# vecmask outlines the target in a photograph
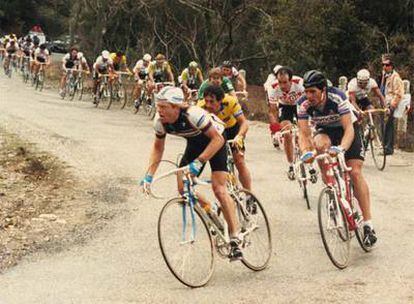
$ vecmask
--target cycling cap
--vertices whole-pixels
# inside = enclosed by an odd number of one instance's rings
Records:
[[[197,68],[198,66],[197,62],[193,61],[189,63],[189,68]]]
[[[281,67],[282,69],[282,66],[280,65],[276,65],[273,69],[273,73],[276,75],[278,72]]]
[[[152,58],[150,54],[146,54],[143,56],[143,60],[149,62],[150,62]]]
[[[105,50],[103,51],[102,52],[102,58],[105,59],[109,59],[110,55],[109,51]]]
[[[222,63],[222,67],[231,68],[233,67],[233,65],[231,61],[227,60]]]
[[[370,72],[366,69],[360,69],[362,70],[358,71],[357,76],[357,80],[360,81],[369,81],[370,77]]]
[[[171,86],[167,86],[162,89],[161,90],[156,96],[156,100],[158,101],[162,101],[174,104],[179,105],[183,103],[184,99],[183,91],[180,88]]]

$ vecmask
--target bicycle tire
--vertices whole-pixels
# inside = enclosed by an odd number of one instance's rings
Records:
[[[271,231],[269,222],[263,206],[254,194],[244,188],[238,191],[237,195],[239,199],[233,197],[238,203],[236,203],[237,213],[243,230],[245,223],[255,224],[259,226],[250,233],[246,235],[241,248],[243,253],[243,257],[241,261],[246,267],[254,271],[260,271],[266,268],[270,260],[272,252],[272,246]],[[250,254],[250,250],[259,239],[258,234],[258,229],[261,231],[265,231],[266,244],[261,247],[266,248],[266,252],[260,258],[260,262],[256,261],[252,254]],[[247,216],[241,209],[239,204],[240,202],[244,204],[244,209],[247,210],[247,197],[253,199],[249,202],[255,201],[251,204],[256,206],[254,214],[250,214]],[[260,224],[264,225],[265,229],[260,229],[262,227],[258,225],[258,215],[262,214],[262,219]],[[243,198],[240,200],[240,194],[244,192]],[[251,222],[256,220],[256,223]]]
[[[302,189],[303,194],[303,198],[305,199],[308,210],[310,210],[311,209],[309,196],[308,193],[307,187],[308,181],[306,178],[306,169],[303,163],[301,163],[300,166],[300,174],[303,180],[300,181],[300,186]]]
[[[121,110],[124,109],[127,104],[128,98],[127,93],[125,88],[121,83],[120,85],[119,92],[122,92],[122,96],[119,96],[121,100],[121,106],[120,108]]]
[[[379,171],[383,171],[385,169],[386,163],[386,158],[385,147],[383,137],[384,132],[380,132],[382,133],[380,135],[377,131],[377,129],[374,125],[372,128],[370,128],[368,137],[371,153],[374,163],[376,167]]]
[[[77,90],[79,93],[78,100],[82,100],[84,91],[83,78],[81,78],[78,83],[78,87]]]
[[[107,90],[109,91],[108,93],[109,97],[108,104],[106,108],[106,110],[109,110],[112,104],[114,98],[113,93],[113,88],[111,84],[109,82],[107,85]]]
[[[333,190],[329,187],[325,187],[321,191],[318,202],[318,221],[320,233],[325,250],[329,258],[333,265],[339,269],[343,269],[347,267],[349,263],[350,255],[350,239],[351,241],[348,224],[343,210],[339,205],[339,218],[342,219],[343,226],[346,232],[342,233],[338,231],[336,232],[341,240],[341,243],[345,243],[346,256],[344,261],[338,261],[338,258],[334,256],[334,254],[328,243],[326,234],[324,228],[325,223],[322,218],[322,214],[324,206],[324,195],[327,194],[329,202],[333,197],[336,201],[336,195]],[[331,210],[329,210],[329,217],[331,217]],[[338,224],[335,216],[335,224]],[[344,240],[344,234],[347,237]]]
[[[73,101],[75,97],[77,89],[77,85],[74,76],[70,81],[69,87],[70,87],[69,93],[69,97],[70,101]]]
[[[183,270],[180,272],[173,263],[173,258],[169,252],[176,252],[176,250],[168,250],[164,236],[170,236],[174,234],[174,228],[181,228],[179,220],[175,219],[171,222],[171,227],[167,227],[167,219],[163,220],[167,215],[167,209],[169,212],[169,207],[176,205],[176,207],[181,208],[186,203],[181,197],[170,199],[167,203],[166,203],[160,213],[158,220],[158,236],[159,246],[164,260],[168,268],[175,278],[183,284],[189,287],[194,288],[205,286],[209,281],[214,273],[215,263],[215,249],[213,240],[207,224],[197,209],[194,209],[195,217],[201,221],[201,225],[198,225],[197,230],[197,236],[201,234],[201,227],[204,227],[208,241],[210,250],[208,254],[210,260],[207,266],[206,274],[201,277],[201,279],[191,281],[189,278],[185,278],[183,274]],[[204,270],[204,265],[200,264],[206,259],[198,259],[195,266],[192,268],[199,274],[201,270]],[[200,242],[195,241],[193,242],[188,242],[180,245],[186,245],[190,244],[190,246]],[[180,217],[183,213],[174,211],[174,215]],[[183,243],[181,237],[179,237],[180,241],[176,242],[177,244]],[[189,218],[188,222],[192,220]]]

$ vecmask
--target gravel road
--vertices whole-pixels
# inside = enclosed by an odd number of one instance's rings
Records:
[[[384,172],[377,171],[368,156],[365,171],[372,193],[374,221],[379,239],[377,248],[371,253],[364,253],[353,239],[351,265],[342,272],[333,267],[324,251],[317,225],[316,202],[320,184],[311,189],[313,210],[306,209],[296,183],[288,181],[285,173],[286,165],[283,154],[271,147],[266,124],[252,122],[247,141],[247,161],[253,173],[254,191],[263,203],[271,223],[274,252],[268,269],[258,273],[251,272],[241,264],[218,260],[215,274],[207,287],[194,290],[182,286],[169,272],[159,251],[156,232],[156,224],[163,201],[143,200],[136,186],[137,181],[144,173],[153,137],[150,121],[145,116],[133,115],[128,111],[95,109],[90,102],[63,102],[54,91],[36,92],[16,78],[9,80],[2,74],[0,78],[0,125],[25,139],[35,143],[42,149],[52,153],[70,165],[73,173],[81,180],[109,181],[113,184],[123,184],[129,191],[127,200],[119,203],[125,212],[115,218],[89,242],[57,253],[42,252],[25,258],[20,264],[0,276],[0,303],[78,303],[332,303],[414,303],[414,203],[413,174],[414,154],[398,152],[389,159],[389,165]],[[174,160],[183,147],[183,140],[170,137],[167,141],[166,158]]]

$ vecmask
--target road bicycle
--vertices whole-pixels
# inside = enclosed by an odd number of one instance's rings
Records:
[[[326,185],[322,190],[319,197],[318,206],[318,221],[320,233],[325,250],[332,263],[339,269],[343,269],[348,266],[350,258],[350,242],[353,236],[355,235],[361,248],[367,253],[373,248],[364,244],[363,220],[363,216],[358,202],[354,195],[354,191],[350,175],[351,168],[346,165],[344,153],[340,153],[336,156],[332,156],[327,153],[324,153],[314,158],[323,162],[326,167]]]
[[[99,74],[98,76],[100,80],[98,84],[97,91],[94,102],[95,106],[96,107],[98,107],[104,100],[108,100],[111,98],[112,92],[112,88],[111,84],[109,80],[110,74]],[[106,109],[109,109],[108,105]]]
[[[39,69],[37,73],[37,74],[34,75],[34,79],[35,89],[41,91],[43,90],[45,77],[45,73],[44,66],[47,64],[45,63],[36,63],[39,65]]]
[[[308,187],[311,183],[314,184],[317,182],[317,173],[311,164],[306,164],[300,160],[301,154],[299,147],[298,138],[298,134],[299,130],[296,124],[292,124],[289,129],[282,130],[276,134],[279,143],[279,147],[284,147],[285,136],[290,135],[292,139],[293,149],[293,154],[294,174],[295,178],[298,183],[306,203],[308,209],[311,209]]]
[[[362,112],[367,116],[367,120],[364,125],[363,132],[363,141],[365,150],[370,150],[375,165],[378,170],[383,171],[386,165],[386,157],[384,139],[385,129],[385,125],[386,113],[389,111],[386,109],[370,109]],[[374,114],[381,114],[376,116],[374,120]]]
[[[171,175],[176,175],[183,179],[184,187],[184,194],[168,201],[161,210],[158,221],[158,237],[160,249],[167,266],[173,275],[184,285],[195,288],[203,286],[208,283],[213,274],[215,265],[216,255],[224,259],[228,259],[230,251],[230,239],[227,224],[222,215],[220,206],[216,204],[201,205],[195,189],[198,186],[204,186],[211,185],[210,181],[202,180],[188,174],[188,165],[170,171],[155,178],[151,188],[159,181]],[[265,269],[269,262],[272,250],[270,226],[264,210],[258,199],[250,192],[240,187],[233,172],[229,166],[230,171],[228,181],[229,193],[235,204],[236,214],[241,230],[239,237],[243,240],[240,246],[243,252],[243,257],[241,261],[245,266],[254,271],[259,271]],[[227,147],[229,156],[231,152],[228,142]],[[227,165],[232,166],[232,158]],[[152,193],[153,197],[160,198],[156,194]]]
[[[114,100],[118,101],[122,104],[120,104],[121,109],[122,109],[126,106],[127,100],[127,93],[125,87],[124,88],[122,77],[125,75],[131,76],[131,73],[127,72],[116,71],[115,73],[116,77],[113,78],[111,85],[111,92],[107,108],[108,109],[110,108]]]
[[[65,84],[61,93],[61,98],[64,99],[67,95],[71,102],[74,98],[76,94],[78,87],[78,76],[81,72],[79,69],[69,68],[67,69],[66,70],[66,79]]]
[[[9,57],[8,64],[3,63],[3,66],[5,75],[11,78],[13,71],[17,72],[17,55],[15,54],[10,54]]]
[[[30,63],[30,56],[24,56],[23,59],[22,76],[23,82],[26,83],[27,83],[31,76]]]

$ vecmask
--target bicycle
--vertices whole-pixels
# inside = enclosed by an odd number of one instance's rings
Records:
[[[147,79],[146,77],[143,81],[142,79],[142,83],[138,83],[135,85],[140,86],[141,86],[140,96],[138,96],[138,104],[135,104],[134,102],[134,109],[133,107],[134,114],[137,114],[139,111],[144,101],[146,103],[148,98],[147,83]]]
[[[386,109],[370,109],[362,112],[364,115],[368,115],[368,120],[363,129],[363,141],[365,150],[368,150],[368,146],[370,148],[372,157],[375,165],[378,170],[383,171],[386,165],[386,157],[384,140],[384,136],[385,124],[384,119],[376,119],[374,123],[373,114],[383,113],[385,118],[385,116],[388,110]]]
[[[78,85],[77,83],[78,81],[77,76],[78,78],[78,73],[75,75],[74,71],[75,72],[80,72],[78,69],[74,69],[73,68],[69,69],[66,69],[66,79],[65,84],[61,93],[61,98],[63,99],[68,95],[70,100],[72,101],[75,97]]]
[[[5,75],[11,78],[13,70],[16,71],[17,71],[17,55],[13,53],[9,55],[9,59],[6,66],[5,62],[3,65]]]
[[[324,153],[315,157],[315,160],[320,160],[324,162],[327,167],[327,172],[326,176],[327,182],[325,187],[321,191],[318,202],[318,221],[320,233],[325,250],[332,263],[339,269],[343,269],[348,266],[350,257],[350,239],[355,235],[361,248],[366,252],[371,251],[372,247],[366,246],[363,241],[364,232],[363,231],[363,216],[358,202],[354,196],[352,182],[350,178],[350,174],[351,168],[346,166],[344,153],[341,153],[336,156],[332,156],[327,153]],[[331,236],[334,240],[327,240]],[[335,249],[340,248],[339,253]]]
[[[110,108],[112,103],[114,99],[121,101],[122,99],[121,108],[122,109],[126,106],[127,100],[127,95],[125,87],[123,86],[122,75],[131,75],[131,73],[127,72],[120,72],[117,71],[115,72],[118,76],[114,78],[111,86],[112,88],[110,97],[109,102],[107,107],[107,111]]]
[[[101,102],[105,99],[110,99],[111,97],[112,91],[112,87],[110,82],[109,81],[110,74],[99,74],[100,81],[99,82],[97,90],[97,93],[95,97],[95,107],[98,107]]]
[[[210,185],[210,181],[203,181],[188,174],[188,165],[168,172],[155,178],[152,185],[169,176],[181,173],[184,184],[184,195],[169,200],[162,209],[158,221],[158,237],[160,249],[167,266],[173,275],[184,285],[195,288],[205,286],[213,276],[215,261],[215,251],[222,258],[227,259],[230,252],[230,239],[226,222],[220,214],[222,213],[220,207],[214,208],[216,205],[201,206],[194,188],[198,185]],[[266,268],[270,259],[272,250],[270,227],[263,207],[254,195],[248,191],[240,188],[235,180],[234,171],[230,170],[228,182],[229,192],[236,205],[236,213],[241,230],[243,257],[241,261],[245,266],[254,271],[260,271]],[[203,249],[202,256],[198,258],[193,256],[198,249]],[[190,271],[195,270],[194,274],[183,273],[187,270]],[[153,193],[154,198],[161,198]],[[266,244],[260,244],[261,239]],[[260,231],[265,234],[259,236]],[[167,239],[172,236],[172,241]],[[229,143],[226,144],[229,150]]]
[[[31,76],[30,63],[30,56],[24,56],[23,59],[23,63],[22,78],[24,83],[27,83]]]
[[[298,134],[299,130],[296,124],[292,124],[289,130],[282,130],[277,133],[277,139],[279,143],[279,147],[284,147],[284,136],[289,134],[292,136],[293,152],[294,175],[296,180],[297,181],[302,192],[303,198],[305,199],[307,207],[309,210],[311,209],[309,196],[308,189],[309,182],[313,184],[317,183],[317,175],[315,170],[312,165],[304,163],[300,160],[301,154],[299,147],[298,138]]]
[[[38,63],[40,66],[38,72],[34,77],[35,89],[41,91],[43,90],[45,74],[44,67],[47,64],[45,63]]]

